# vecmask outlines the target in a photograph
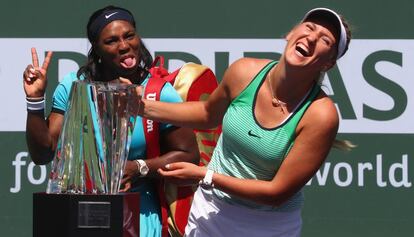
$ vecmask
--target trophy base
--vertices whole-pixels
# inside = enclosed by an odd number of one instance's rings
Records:
[[[88,237],[92,236],[107,237],[135,237],[139,236],[139,193],[127,193],[112,195],[86,195],[34,193],[33,196],[33,237],[47,237],[51,236],[70,237]]]

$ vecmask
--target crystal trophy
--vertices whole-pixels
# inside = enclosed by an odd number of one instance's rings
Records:
[[[137,108],[139,96],[136,95],[136,85],[127,85],[118,83],[98,82],[90,82],[79,80],[73,83],[61,133],[58,142],[58,146],[52,164],[52,168],[46,193],[86,194],[118,194],[124,168],[127,158],[136,116],[134,112]]]

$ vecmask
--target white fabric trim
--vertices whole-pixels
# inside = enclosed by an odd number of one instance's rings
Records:
[[[301,227],[302,223],[301,216],[301,209],[289,212],[266,211],[262,211],[229,204],[215,197],[211,191],[198,188],[194,196],[185,232],[185,237],[205,237],[210,236],[221,237],[233,236],[244,237],[258,236],[275,237],[299,237],[301,232]]]

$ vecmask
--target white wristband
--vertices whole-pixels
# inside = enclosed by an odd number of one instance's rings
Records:
[[[213,170],[207,170],[205,177],[201,180],[200,181],[199,183],[202,188],[206,189],[210,189],[214,187],[213,180],[212,181],[214,172]]]
[[[37,111],[44,110],[45,108],[45,100],[43,99],[39,101],[32,101],[26,100],[27,106],[27,110],[30,111]]]

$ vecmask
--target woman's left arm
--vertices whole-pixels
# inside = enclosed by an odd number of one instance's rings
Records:
[[[336,135],[338,127],[338,117],[336,109],[331,100],[325,97],[317,100],[312,104],[297,127],[295,143],[272,180],[266,181],[261,180],[241,179],[220,174],[214,173],[213,178],[214,187],[227,193],[241,197],[259,203],[268,205],[279,206],[300,190],[317,171],[323,163],[329,152]],[[204,177],[206,173],[206,167],[197,167],[190,164],[182,163],[170,164],[166,169],[158,171],[164,176],[175,180],[179,182],[184,179],[190,179],[196,182]]]

